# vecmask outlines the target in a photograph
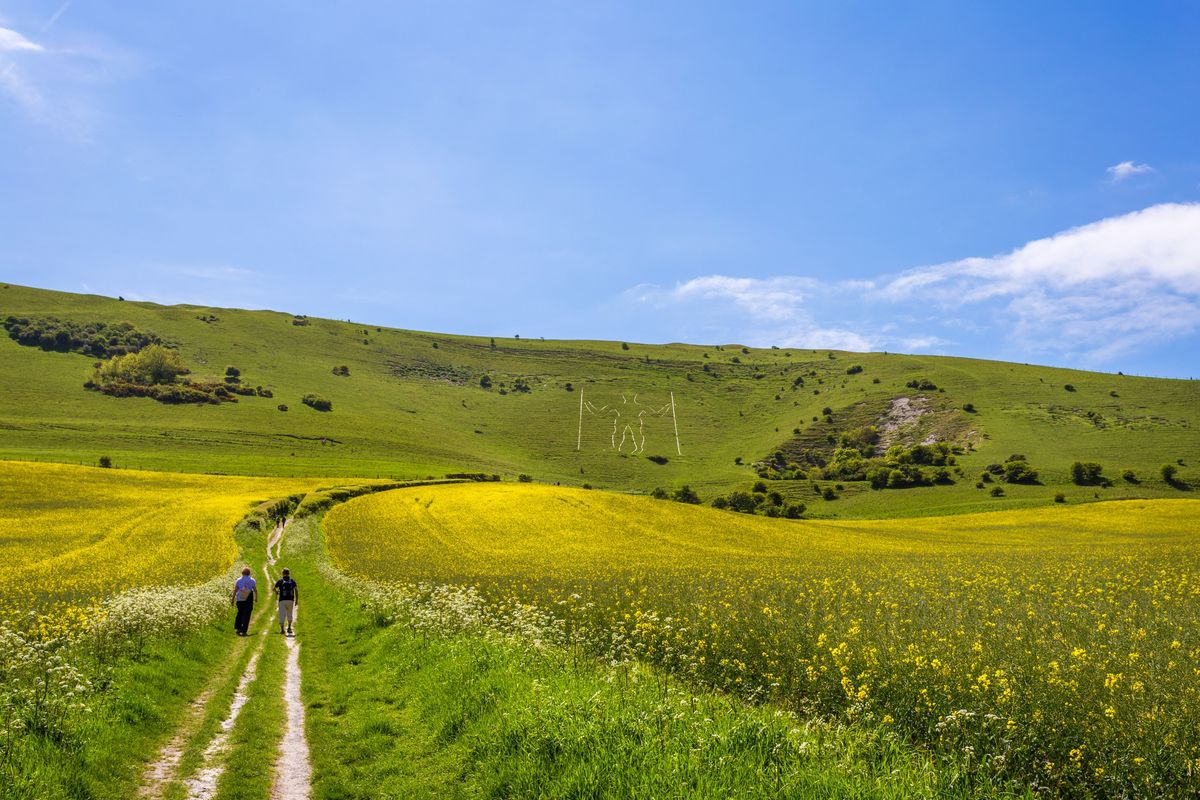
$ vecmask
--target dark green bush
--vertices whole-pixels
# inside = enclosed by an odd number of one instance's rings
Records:
[[[1094,462],[1086,462],[1076,461],[1071,464],[1070,471],[1071,477],[1073,482],[1079,485],[1090,485],[1102,482],[1102,465]]]
[[[318,411],[328,412],[332,410],[332,402],[313,393],[308,393],[303,396],[302,403]]]
[[[3,325],[11,339],[24,346],[35,346],[47,351],[74,352],[100,358],[105,358],[137,352],[152,344],[164,344],[163,340],[155,334],[138,330],[132,323],[79,322],[51,317],[21,317],[9,316],[4,320]]]
[[[1006,483],[1021,484],[1033,484],[1038,482],[1038,471],[1030,466],[1027,461],[1019,460],[1005,462],[1004,469],[1004,479]]]
[[[806,505],[803,503],[793,503],[785,506],[783,512],[783,517],[790,519],[800,519],[806,510]]]
[[[728,496],[728,507],[732,510],[741,513],[754,513],[758,504],[749,493],[741,491],[735,491]]]
[[[672,498],[678,502],[689,504],[697,505],[701,503],[701,499],[689,485],[685,484],[673,493]]]

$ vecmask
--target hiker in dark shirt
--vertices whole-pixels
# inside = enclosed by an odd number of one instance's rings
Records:
[[[298,588],[296,582],[291,578],[289,569],[284,568],[280,579],[275,582],[273,591],[277,597],[280,634],[292,634],[292,626],[294,610],[298,605]]]

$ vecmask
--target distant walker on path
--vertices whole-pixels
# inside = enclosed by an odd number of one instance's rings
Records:
[[[251,575],[251,569],[246,567],[242,569],[241,576],[235,583],[231,599],[237,610],[235,621],[235,630],[238,635],[247,636],[254,603],[257,597],[257,588],[255,579]]]
[[[298,605],[298,587],[295,581],[291,578],[289,569],[285,568],[281,572],[281,578],[275,582],[273,589],[278,601],[278,613],[280,628],[280,634],[292,634],[293,611]]]

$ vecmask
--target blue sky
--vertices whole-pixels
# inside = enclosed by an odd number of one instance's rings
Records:
[[[159,301],[267,308],[411,328],[477,334],[830,347],[952,354],[1181,377],[1200,377],[1200,11],[1193,3],[480,3],[143,3],[0,0],[0,280]]]

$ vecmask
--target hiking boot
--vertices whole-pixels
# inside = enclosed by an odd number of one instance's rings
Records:
[[[287,630],[287,634],[290,635],[294,634],[293,633],[292,629],[289,627]]]

